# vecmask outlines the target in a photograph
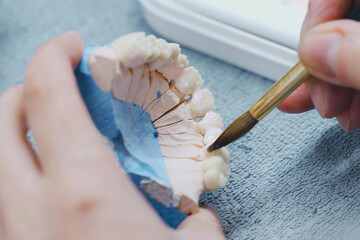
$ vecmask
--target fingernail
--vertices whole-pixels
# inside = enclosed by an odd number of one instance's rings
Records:
[[[349,132],[350,126],[350,119],[348,117],[340,116],[341,117],[337,117],[337,119],[341,127],[345,132]]]
[[[321,88],[321,84],[315,81],[314,82],[310,81],[306,84],[307,86],[312,99],[314,105],[321,117],[324,118],[326,117],[326,103],[327,105],[326,98],[326,93],[322,87]]]
[[[341,45],[342,37],[340,34],[334,33],[332,33],[327,35],[329,39],[329,43],[327,51],[327,60],[328,66],[331,72],[331,73],[335,75],[338,56],[339,50]]]
[[[312,33],[305,38],[302,47],[305,52],[305,57],[308,61],[308,64],[318,70],[323,72],[328,75],[335,76],[338,54],[341,44],[342,39],[342,35],[339,33],[330,32],[332,33]]]
[[[346,116],[344,121],[341,125],[341,122],[340,124],[342,127],[346,132],[350,132],[351,120],[351,118],[350,111],[347,111],[346,115],[344,116]]]

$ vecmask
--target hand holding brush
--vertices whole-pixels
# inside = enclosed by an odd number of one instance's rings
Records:
[[[309,9],[303,25],[302,36],[299,47],[299,54],[302,61],[297,64],[281,79],[270,88],[267,93],[244,114],[234,121],[207,150],[212,151],[222,147],[238,139],[249,131],[262,119],[292,93],[294,93],[280,106],[280,110],[291,112],[302,112],[316,107],[322,117],[337,117],[342,127],[347,130],[352,130],[360,127],[360,96],[359,92],[360,86],[360,23],[352,20],[360,20],[360,9],[358,1],[338,1],[334,0],[328,1],[314,0],[309,3]],[[307,89],[299,86],[307,79]],[[335,20],[345,17],[349,19]]]

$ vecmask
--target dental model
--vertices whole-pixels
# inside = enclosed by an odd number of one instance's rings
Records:
[[[211,153],[206,150],[222,132],[223,124],[220,115],[214,112],[215,108],[215,101],[209,89],[201,89],[203,81],[197,69],[189,66],[186,56],[181,54],[179,44],[169,43],[162,39],[157,39],[152,35],[147,36],[143,33],[131,33],[112,42],[110,47],[98,48],[89,55],[88,62],[92,78],[101,90],[112,94],[115,99],[139,106],[148,114],[157,132],[158,143],[165,163],[167,175],[170,181],[173,195],[170,203],[161,195],[166,195],[163,184],[152,181],[146,181],[142,183],[143,189],[166,206],[171,204],[184,213],[191,214],[198,211],[199,196],[206,190],[215,190],[225,185],[229,174],[228,160],[230,156],[228,151],[225,147]]]

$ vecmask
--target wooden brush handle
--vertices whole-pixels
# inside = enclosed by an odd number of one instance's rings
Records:
[[[259,121],[262,119],[278,105],[288,96],[310,76],[310,75],[304,67],[301,62],[298,62],[289,72],[269,89],[262,98],[258,101],[251,107],[249,111],[252,115],[255,118]],[[356,6],[345,18],[350,19],[360,21],[360,6]]]
[[[291,70],[278,81],[265,93],[263,97],[258,100],[250,109],[249,111],[252,115],[255,118],[259,121],[261,120],[278,105],[297,88],[310,76],[309,72],[304,67],[301,62],[298,62]]]

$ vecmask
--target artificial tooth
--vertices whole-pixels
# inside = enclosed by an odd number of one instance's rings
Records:
[[[191,109],[196,116],[200,117],[204,117],[207,112],[215,110],[216,106],[215,105],[215,100],[211,93],[208,89],[205,88],[195,92],[192,96],[191,103]]]
[[[188,67],[189,63],[188,59],[187,61],[187,56],[185,55],[180,54],[179,57],[179,62],[183,65],[185,66],[183,67]]]
[[[170,48],[168,47],[168,43],[163,39],[157,39],[156,41],[156,45],[161,51],[160,50],[160,55],[158,59],[163,61],[167,61],[171,56],[172,52]]]
[[[180,48],[178,44],[175,44],[169,43],[168,46],[171,49],[172,53],[171,57],[169,58],[167,62],[165,62],[163,66],[157,69],[165,78],[169,80],[173,80],[182,74],[182,73],[186,67],[186,61],[184,61],[184,56],[183,58],[180,54]]]
[[[129,68],[135,68],[156,58],[160,55],[160,51],[154,48],[155,43],[154,36],[150,36],[146,37],[144,33],[140,32],[141,33],[134,33],[126,35],[115,40],[111,43],[111,47],[115,50],[121,63],[125,66]]]
[[[223,147],[221,148],[216,150],[209,153],[207,153],[207,155],[208,157],[219,156],[223,158],[226,162],[228,162],[230,158],[230,154],[228,149],[226,148],[228,147]],[[207,145],[206,148],[208,147]]]
[[[207,145],[213,143],[222,133],[223,132],[222,129],[218,128],[213,128],[206,131],[206,132],[204,136],[203,141],[204,145]]]
[[[210,112],[207,112],[202,120],[198,122],[198,126],[200,131],[204,136],[206,132],[206,131],[213,128],[221,128],[221,130],[224,126],[223,125],[222,119],[219,114],[212,111],[208,111]]]
[[[186,67],[178,77],[174,79],[175,85],[175,86],[178,90],[184,94],[191,94],[201,87],[203,85],[203,81],[200,76],[198,70],[193,67]]]
[[[203,181],[205,186],[207,190],[215,190],[222,187],[226,185],[227,179],[225,175],[219,170],[214,168],[213,168],[211,169],[210,169],[203,174]]]
[[[226,176],[228,176],[229,172],[229,168],[226,162],[222,157],[218,156],[214,156],[206,159],[202,162],[202,167],[205,172],[213,168],[217,169],[221,172]]]
[[[156,41],[156,45],[157,47],[160,51],[159,57],[151,62],[149,62],[149,69],[150,71],[155,70],[162,67],[170,58],[172,54],[172,52],[170,48],[168,47],[168,43],[163,39],[157,39]]]
[[[112,90],[115,78],[120,74],[119,66],[119,62],[118,58],[116,54],[112,49],[108,48],[99,48],[92,52],[89,57],[89,67],[92,77],[99,87],[101,89],[106,92],[111,92]]]
[[[169,43],[168,46],[170,49],[172,53],[172,57],[174,60],[177,59],[180,54],[181,50],[180,45],[175,43]]]
[[[156,60],[154,59],[158,59],[161,53],[160,49],[159,48],[156,43],[157,38],[153,35],[150,35],[145,38],[147,39],[145,39],[148,46],[148,48],[152,50],[152,54],[147,58],[147,62],[150,62]]]

